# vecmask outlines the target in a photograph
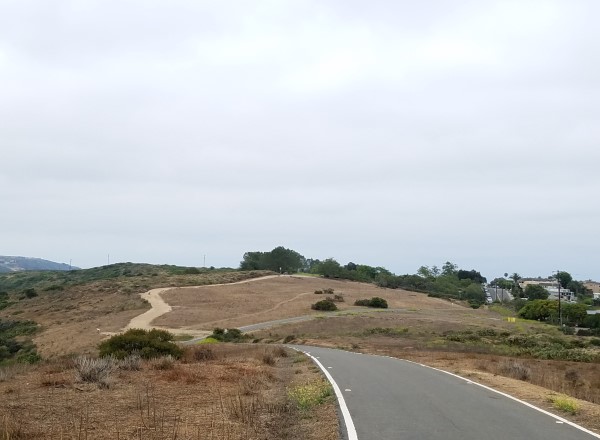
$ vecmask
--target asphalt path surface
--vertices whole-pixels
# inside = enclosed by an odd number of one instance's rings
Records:
[[[526,439],[531,440],[588,440],[600,437],[592,432],[579,429],[559,417],[543,413],[525,404],[456,376],[411,362],[379,356],[361,354],[332,349],[291,345],[296,349],[309,353],[317,359],[334,380],[343,398],[340,406],[343,414],[346,406],[352,421],[346,438],[350,440],[386,440],[390,439],[415,440],[479,440],[483,439],[504,440]]]
[[[498,289],[491,287],[487,287],[486,290],[487,292],[491,297],[493,301],[499,300],[500,301],[509,301],[513,299],[513,297],[509,290],[499,289]]]

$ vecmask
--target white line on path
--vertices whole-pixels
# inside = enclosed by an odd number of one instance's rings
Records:
[[[345,400],[339,387],[333,378],[324,366],[320,362],[317,358],[313,356],[307,351],[303,351],[307,355],[316,363],[323,372],[331,384],[337,397],[338,401],[343,417],[347,432],[348,440],[358,440],[358,439],[355,427],[349,411],[346,404]],[[301,351],[303,350],[296,349],[294,350]]]
[[[429,368],[449,375],[460,379],[467,382],[481,387],[487,390],[498,394],[508,398],[556,419],[556,423],[563,424],[567,424],[592,436],[600,439],[600,435],[589,430],[577,424],[552,413],[515,397],[482,384],[477,382],[474,382],[470,380],[453,373],[405,359],[401,359],[404,361]]]

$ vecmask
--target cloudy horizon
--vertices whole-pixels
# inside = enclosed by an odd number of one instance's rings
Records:
[[[293,1],[164,1],[0,1],[0,99],[1,191],[0,254],[42,258],[86,268],[124,261],[195,266],[220,266],[237,267],[245,251],[268,251],[281,244],[308,257],[383,266],[396,273],[413,273],[422,265],[441,265],[448,260],[492,279],[506,272],[543,277],[560,268],[578,279],[600,279],[596,255],[600,246],[599,109],[600,62],[594,56],[600,33],[595,22],[600,4],[591,0],[423,2]]]

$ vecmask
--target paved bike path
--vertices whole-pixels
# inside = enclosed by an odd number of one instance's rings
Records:
[[[338,384],[353,421],[358,440],[386,440],[390,439],[415,440],[509,440],[523,439],[532,440],[591,440],[600,436],[577,429],[561,419],[547,415],[503,395],[452,375],[411,362],[386,357],[361,354],[332,349],[307,346],[291,346],[315,356]]]

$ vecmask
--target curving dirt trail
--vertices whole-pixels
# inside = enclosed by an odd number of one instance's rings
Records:
[[[179,334],[188,334],[198,338],[212,333],[208,331],[193,329],[187,327],[177,328],[171,328],[155,326],[151,324],[153,320],[171,311],[172,307],[160,296],[163,293],[176,287],[169,287],[167,288],[157,288],[140,294],[141,297],[150,303],[151,309],[133,318],[123,330],[125,331],[134,328],[147,330],[156,329],[165,330]],[[272,278],[279,277],[279,275],[269,275],[262,277],[254,278],[226,284],[212,284],[211,287],[215,286],[219,286],[248,283]],[[294,300],[295,298],[284,301],[275,305],[273,309],[280,307],[284,303]],[[186,288],[195,288],[204,286],[186,286]]]

